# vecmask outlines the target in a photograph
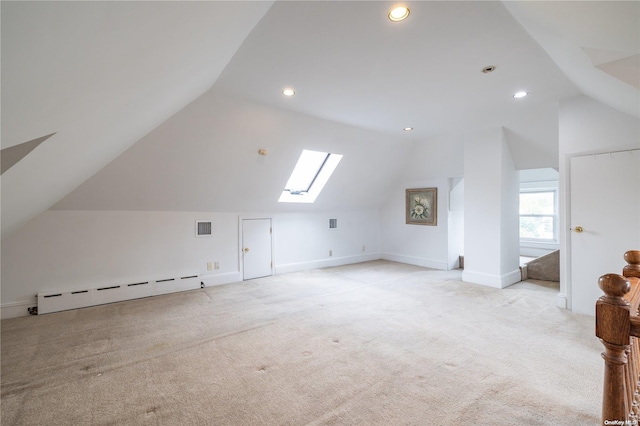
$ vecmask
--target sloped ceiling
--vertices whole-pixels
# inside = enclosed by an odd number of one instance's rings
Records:
[[[394,182],[390,177],[399,176],[410,155],[411,142],[395,137],[221,94],[215,91],[209,91],[149,134],[53,207],[62,210],[117,210],[246,212],[250,213],[291,211],[371,209],[375,213]],[[303,148],[340,154],[344,156],[328,183],[314,204],[298,204],[278,203],[280,195]],[[259,155],[258,149],[267,149],[267,156]]]
[[[411,1],[411,14],[405,22],[391,22],[387,17],[390,2],[299,2],[276,2],[247,39],[215,84],[216,89],[241,97],[334,121],[395,135],[400,135],[405,126],[415,128],[407,137],[417,141],[424,141],[439,135],[495,126],[509,125],[532,110],[579,93],[543,50],[508,12],[501,2]],[[513,101],[512,95],[520,90],[528,90],[532,95],[524,102]],[[283,86],[295,87],[296,95],[290,99],[279,96]],[[496,65],[496,72],[488,74],[480,72],[487,65]]]
[[[248,34],[271,6],[272,2],[57,2],[17,2],[1,1],[2,83],[2,150],[54,132],[53,136],[2,175],[2,236],[6,235],[59,200],[154,128],[211,87]]]
[[[640,118],[640,1],[514,1],[504,2],[507,8],[544,49],[558,66],[584,94],[621,111]]]
[[[271,198],[300,147],[307,142],[356,153],[366,148],[363,141],[371,140],[371,152],[336,176],[349,205],[364,203],[359,191],[371,188],[354,182],[382,182],[398,179],[398,165],[407,154],[406,147],[481,128],[504,126],[518,168],[557,167],[557,104],[562,99],[583,93],[637,117],[638,90],[615,75],[637,55],[637,20],[637,2],[412,2],[409,20],[393,24],[385,17],[392,2],[380,1],[179,2],[2,2],[2,149],[54,132],[58,132],[2,175],[2,236],[68,195],[55,208],[190,210],[243,210],[243,204],[228,205],[253,184]],[[188,160],[202,152],[197,164],[206,167],[207,154],[217,166],[203,173]],[[147,159],[171,171],[157,181]],[[595,56],[594,49],[632,53],[616,57]],[[248,121],[219,121],[227,110]],[[285,99],[280,92],[284,86],[294,86],[297,96]],[[517,102],[511,95],[518,90],[529,90],[530,96]],[[269,156],[260,160],[255,155],[257,148],[272,148]],[[314,133],[308,137],[295,123],[307,123]],[[330,198],[343,201],[341,194],[328,188]],[[460,166],[454,160],[448,169],[453,177]],[[482,67],[495,64],[496,72],[483,74]],[[416,128],[411,132],[401,132],[406,125]],[[188,104],[177,116],[158,126]],[[124,155],[94,174],[129,148]],[[294,129],[276,127],[285,122]],[[247,125],[253,132],[237,131]],[[194,200],[206,196],[217,201]],[[401,147],[394,158],[393,145]]]
[[[27,155],[36,148],[43,142],[51,137],[56,133],[52,133],[35,139],[3,149],[0,152],[1,165],[0,174],[2,174],[25,157]]]

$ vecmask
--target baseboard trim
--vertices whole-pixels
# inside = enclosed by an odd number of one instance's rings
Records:
[[[234,272],[220,274],[205,275],[200,278],[206,287],[215,286],[233,283],[242,281],[242,274],[238,271]]]
[[[306,270],[340,266],[350,264],[359,263],[381,259],[380,253],[369,253],[369,254],[350,256],[339,257],[312,261],[279,265],[276,265],[275,270],[275,274],[280,274],[304,271]]]
[[[563,293],[559,293],[557,296],[556,303],[558,307],[564,309],[568,309],[568,300],[567,295]]]
[[[35,300],[31,302],[13,302],[0,305],[0,319],[6,319],[20,317],[29,315],[28,308],[37,306],[37,301]]]
[[[521,281],[521,273],[520,268],[506,274],[498,275],[489,274],[464,270],[462,274],[462,281],[502,289]]]
[[[448,270],[449,265],[447,261],[441,261],[430,259],[416,257],[410,256],[387,253],[382,253],[382,259],[396,262],[418,266],[434,269],[443,270]]]
[[[501,288],[504,288],[519,282],[522,281],[522,274],[519,267],[517,269],[512,271],[509,273],[502,275],[501,280],[503,287]]]
[[[528,279],[528,268],[526,264],[522,266],[520,266],[521,276],[521,280],[523,281]]]

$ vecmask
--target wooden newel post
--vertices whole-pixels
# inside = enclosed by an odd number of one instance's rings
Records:
[[[640,250],[631,250],[624,253],[624,258],[627,264],[623,269],[623,275],[626,277],[636,277],[640,278]]]
[[[629,414],[629,406],[625,379],[627,359],[625,352],[630,343],[630,306],[623,296],[629,292],[631,288],[630,283],[622,276],[615,274],[606,274],[599,278],[599,286],[605,294],[599,298],[596,304],[596,335],[601,341],[605,347],[605,352],[601,353],[605,362],[602,424],[610,424],[611,420],[627,421]]]

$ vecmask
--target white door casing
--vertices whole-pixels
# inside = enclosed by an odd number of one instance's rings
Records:
[[[570,161],[570,230],[569,234],[571,279],[571,303],[573,312],[591,315],[595,314],[595,301],[603,294],[598,285],[598,278],[607,273],[620,273],[625,263],[623,257],[625,250],[640,249],[640,152],[632,151],[572,157]]]
[[[245,280],[272,275],[272,227],[270,218],[263,218],[259,219],[242,219],[242,245],[243,269],[243,279]]]

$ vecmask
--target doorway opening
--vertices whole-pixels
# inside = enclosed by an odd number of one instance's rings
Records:
[[[559,289],[560,274],[559,237],[559,174],[557,170],[550,168],[520,170],[519,174],[520,184],[519,211],[520,255],[520,267],[523,279],[545,281],[552,282]]]

